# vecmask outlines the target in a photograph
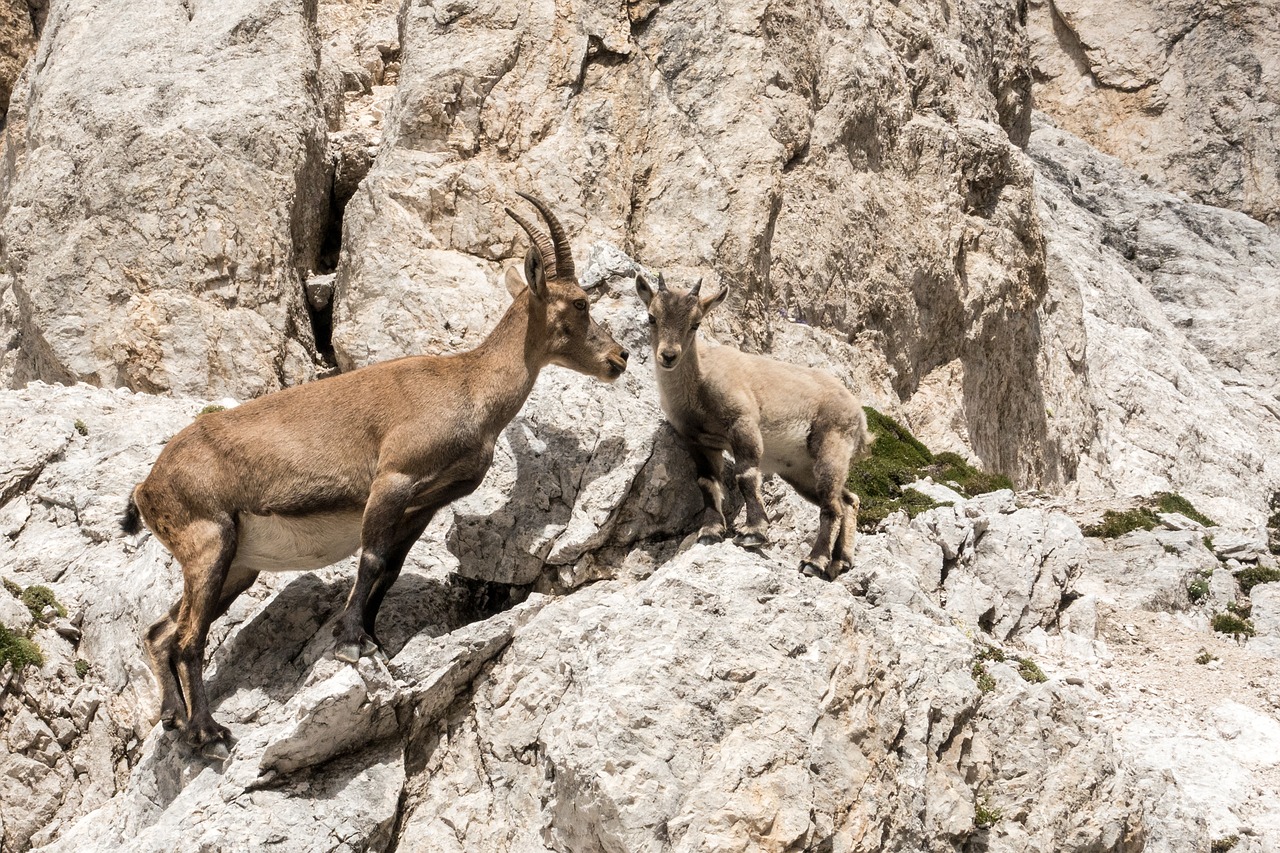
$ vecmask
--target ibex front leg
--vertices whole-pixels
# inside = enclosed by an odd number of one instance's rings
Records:
[[[721,541],[725,534],[725,519],[723,513],[723,470],[724,460],[723,451],[718,448],[705,446],[691,441],[688,446],[696,468],[698,485],[702,492],[704,501],[704,508],[700,521],[697,541],[701,544],[711,544]]]
[[[365,627],[365,612],[371,596],[377,591],[378,604],[398,573],[409,548],[398,551],[397,545],[403,545],[406,531],[405,517],[415,493],[415,482],[406,474],[391,473],[380,475],[373,483],[362,520],[361,549],[357,577],[342,613],[334,628],[336,659],[355,664],[361,656],[373,654],[377,647],[373,636]]]
[[[762,476],[760,462],[763,451],[763,443],[758,426],[753,423],[742,423],[735,427],[730,437],[730,441],[737,468],[737,479],[745,503],[746,520],[734,540],[736,544],[745,547],[757,547],[767,543],[767,531],[768,521],[761,493]]]

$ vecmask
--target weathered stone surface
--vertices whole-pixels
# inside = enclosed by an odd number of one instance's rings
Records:
[[[787,352],[794,327],[816,326],[837,333],[827,361],[850,373],[868,397],[894,404],[912,397],[938,369],[966,389],[958,413],[969,447],[990,466],[1026,482],[1058,482],[1063,464],[1047,441],[1035,361],[1038,344],[1029,313],[1046,288],[1030,164],[1017,146],[1026,141],[1030,82],[1015,2],[983,3],[977,18],[950,14],[945,3],[875,4],[849,15],[813,2],[790,8],[719,2],[704,6],[588,3],[556,15],[546,3],[406,6],[397,94],[376,162],[345,211],[333,336],[336,361],[345,368],[404,353],[446,351],[474,345],[505,304],[496,267],[523,252],[523,238],[501,211],[519,189],[540,193],[558,209],[583,264],[586,247],[600,238],[620,246],[679,285],[730,286],[729,309],[707,325],[750,346]]]
[[[300,279],[315,262],[328,205],[324,120],[318,98],[315,37],[304,0],[254,0],[209,4],[79,0],[53,6],[32,69],[12,99],[0,191],[0,254],[10,278],[0,285],[0,335],[12,349],[0,364],[0,378],[12,386],[36,379],[183,393],[253,395],[313,376],[311,335]]]
[[[1280,181],[1280,15],[1271,3],[1217,3],[1198,0],[1030,0],[1028,22],[1037,104],[1067,129],[1128,164],[1158,187],[1185,192],[1198,202],[1239,210],[1273,226],[1280,225]]]
[[[1046,350],[1046,400],[1061,441],[1078,446],[1075,490],[1082,495],[1146,496],[1162,490],[1182,493],[1210,517],[1237,527],[1264,522],[1266,501],[1280,480],[1280,373],[1280,347],[1267,319],[1280,313],[1280,236],[1241,214],[1188,203],[1144,185],[1131,170],[1040,119],[1027,149],[1037,163],[1041,218],[1046,234],[1050,291],[1041,311],[1044,334],[1060,343]]]
[[[13,87],[35,47],[35,17],[32,6],[45,4],[33,4],[26,0],[1,0],[0,5],[0,127],[3,125]]]

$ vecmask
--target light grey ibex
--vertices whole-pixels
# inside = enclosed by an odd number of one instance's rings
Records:
[[[147,633],[144,642],[163,692],[161,718],[166,725],[184,728],[187,741],[215,759],[228,756],[229,730],[215,722],[209,710],[201,669],[209,625],[264,571],[313,570],[361,551],[357,577],[335,629],[335,656],[351,663],[377,649],[375,622],[382,600],[398,575],[408,552],[438,509],[476,489],[491,464],[497,437],[524,404],[542,367],[553,363],[611,382],[625,370],[628,353],[590,317],[588,296],[577,282],[569,245],[560,223],[542,201],[522,193],[545,217],[550,236],[509,208],[507,212],[530,236],[524,279],[512,268],[506,278],[515,300],[486,340],[473,350],[455,355],[400,358],[266,396],[226,411],[202,415],[168,443],[145,480],[133,492],[122,525],[127,533],[137,532],[140,518],[182,564],[183,596]]]
[[[724,450],[733,454],[747,518],[734,541],[751,548],[765,543],[768,523],[760,490],[763,474],[776,473],[820,509],[820,527],[810,553],[799,568],[808,575],[833,579],[852,564],[859,500],[845,486],[851,461],[868,456],[872,439],[859,401],[840,381],[825,371],[797,366],[719,345],[700,346],[696,335],[703,317],[726,297],[727,287],[708,297],[700,297],[701,281],[685,294],[669,290],[659,274],[656,292],[642,274],[635,279],[638,294],[647,307],[661,406],[670,423],[688,444],[705,500],[698,542],[718,542],[725,534],[722,485]]]

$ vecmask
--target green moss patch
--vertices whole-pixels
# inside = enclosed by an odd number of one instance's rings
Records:
[[[225,411],[225,406],[214,404],[210,404],[201,409],[198,414],[201,415]]]
[[[38,620],[42,619],[45,607],[52,607],[58,617],[65,617],[67,612],[64,606],[58,602],[52,590],[46,586],[34,585],[25,589],[21,595],[21,599],[31,612],[34,618]]]
[[[905,487],[909,484],[928,476],[938,482],[953,483],[961,493],[968,497],[1002,488],[1013,488],[1008,478],[979,471],[955,453],[934,454],[896,420],[869,407],[864,407],[870,431],[874,437],[870,457],[851,467],[847,487],[860,497],[859,529],[870,532],[893,511],[904,510],[911,517],[942,505],[916,490]]]
[[[90,669],[90,664],[85,659],[77,659],[74,665],[77,676],[83,679],[86,677]]]
[[[44,662],[43,654],[37,645],[29,639],[12,631],[0,623],[0,668],[6,663],[11,663],[16,673],[29,665],[40,667]]]
[[[1244,594],[1249,594],[1253,587],[1266,583],[1280,582],[1280,569],[1262,566],[1252,566],[1235,573],[1236,578]]]

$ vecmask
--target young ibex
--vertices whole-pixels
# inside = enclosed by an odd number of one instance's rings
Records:
[[[669,421],[689,446],[705,501],[698,542],[717,542],[725,535],[722,483],[723,451],[734,455],[747,518],[734,541],[750,548],[766,543],[767,519],[760,490],[762,474],[776,473],[820,510],[820,528],[810,553],[799,568],[807,575],[833,579],[852,564],[859,500],[845,488],[851,461],[868,456],[872,439],[860,403],[840,381],[825,371],[792,365],[722,345],[699,346],[696,335],[702,318],[725,298],[728,289],[700,299],[700,282],[685,294],[670,291],[659,274],[656,293],[641,274],[636,279],[637,292],[647,308],[661,406]]]
[[[137,532],[140,518],[182,564],[183,596],[147,633],[144,642],[163,692],[161,718],[167,727],[183,727],[187,741],[213,759],[227,757],[229,732],[210,716],[201,667],[209,626],[262,572],[314,570],[361,551],[357,577],[335,629],[335,657],[353,663],[379,646],[374,624],[383,598],[398,576],[408,552],[438,509],[478,488],[491,463],[497,438],[525,402],[543,366],[554,363],[609,382],[623,373],[629,354],[590,317],[588,295],[577,283],[570,248],[560,223],[540,199],[521,193],[545,217],[550,236],[510,209],[506,211],[531,237],[523,279],[513,268],[505,275],[515,300],[486,340],[473,350],[455,355],[401,358],[265,396],[230,410],[202,415],[167,444],[147,478],[133,491],[122,525],[127,533]]]

